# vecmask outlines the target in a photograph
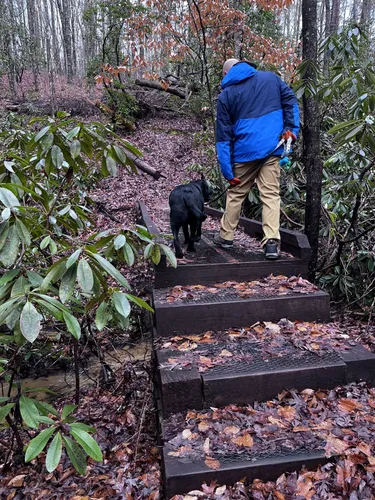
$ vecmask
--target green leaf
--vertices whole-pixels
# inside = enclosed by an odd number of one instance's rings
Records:
[[[13,310],[17,308],[22,298],[17,297],[12,299],[8,300],[0,306],[0,324],[2,324],[5,320],[7,316],[11,314]]]
[[[76,429],[71,429],[71,434],[88,455],[93,459],[97,461],[102,461],[103,459],[102,453],[96,441],[92,438],[90,434],[83,430],[75,428]]]
[[[124,244],[123,251],[123,255],[126,262],[129,266],[132,266],[134,263],[135,258],[134,257],[134,253],[132,248],[127,242]]]
[[[155,265],[159,264],[161,259],[161,252],[159,246],[155,244],[153,247],[151,256],[152,260]]]
[[[96,260],[99,265],[111,276],[116,280],[123,286],[128,289],[130,289],[129,283],[127,281],[122,275],[113,265],[100,255],[99,254],[95,254],[91,252],[87,252],[92,258]]]
[[[9,219],[11,215],[11,211],[10,208],[6,207],[2,212],[1,215],[2,221],[5,221]]]
[[[21,220],[17,219],[16,222],[16,226],[18,235],[21,240],[26,246],[26,247],[30,246],[31,242],[31,238],[30,234],[28,230]]]
[[[85,431],[90,433],[95,433],[96,431],[97,430],[93,427],[92,427],[80,422],[75,422],[70,425],[70,427],[73,429],[77,429]]]
[[[79,140],[74,140],[71,145],[70,148],[70,153],[73,159],[74,159],[79,156],[79,155],[81,151],[81,145]]]
[[[131,311],[131,307],[128,299],[126,295],[121,292],[114,292],[112,297],[112,301],[115,308],[119,314],[126,318],[128,317]]]
[[[68,132],[65,138],[68,142],[69,141],[76,137],[80,131],[81,127],[78,126],[74,128],[69,132]]]
[[[46,416],[48,416],[48,414],[51,414],[55,416],[55,417],[59,417],[59,414],[55,408],[51,405],[50,404],[43,401],[41,401],[35,400],[35,404],[40,412],[41,413]]]
[[[45,300],[40,300],[36,299],[35,302],[45,311],[50,315],[59,321],[63,321],[63,312],[58,308],[57,308],[52,304]]]
[[[125,244],[126,243],[126,239],[124,235],[122,234],[121,234],[117,236],[114,241],[114,248],[117,250],[121,249]]]
[[[114,144],[113,149],[118,160],[122,165],[126,165],[127,161],[127,157],[125,153],[122,149],[115,145]]]
[[[22,418],[28,427],[37,429],[39,426],[39,416],[40,418],[39,412],[34,402],[34,400],[23,395],[20,398],[19,403],[20,407],[20,411]]]
[[[69,332],[78,340],[80,339],[81,333],[81,329],[79,323],[75,317],[71,314],[67,312],[63,312],[63,317]]]
[[[35,137],[34,141],[37,142],[45,135],[49,132],[50,128],[50,126],[47,126],[40,130]]]
[[[52,162],[55,167],[59,169],[62,165],[64,160],[64,157],[62,152],[59,146],[55,145],[54,145],[51,150],[51,156]]]
[[[5,221],[7,222],[0,223],[0,250],[3,248],[7,239],[9,231],[9,222]]]
[[[61,280],[61,283],[59,289],[59,297],[62,303],[64,304],[70,299],[74,292],[77,273],[77,266],[72,266],[67,269]]]
[[[106,162],[106,166],[109,173],[111,175],[114,177],[117,175],[117,166],[115,160],[109,155],[108,154],[105,160]]]
[[[62,259],[51,266],[50,270],[44,279],[41,285],[40,286],[40,290],[42,291],[46,291],[49,287],[51,284],[56,282],[63,276],[66,271],[66,257],[62,258]]]
[[[65,405],[63,409],[61,414],[61,418],[64,420],[67,417],[77,409],[78,405]]]
[[[80,255],[82,250],[81,249],[77,249],[68,259],[66,263],[66,267],[67,269],[70,267],[76,262]]]
[[[39,424],[40,423],[42,423],[50,425],[54,425],[55,423],[56,422],[52,419],[46,416],[42,416],[44,415],[38,417]]]
[[[363,125],[362,124],[360,125],[348,132],[346,136],[345,135],[345,140],[351,139],[350,138],[355,136],[363,129]]]
[[[25,462],[28,462],[32,460],[36,457],[43,451],[47,444],[50,438],[56,430],[55,426],[44,430],[34,438],[30,441],[26,449],[25,458]]]
[[[0,407],[0,423],[3,422],[10,412],[15,405],[14,403],[10,403]]]
[[[15,262],[19,254],[19,249],[20,241],[18,236],[17,231],[15,226],[11,226],[8,232],[6,240],[4,245],[0,252],[0,260],[4,266],[4,267],[8,268],[12,266]]]
[[[151,242],[144,248],[144,255],[145,259],[147,259],[151,257],[155,243]]]
[[[68,456],[72,464],[79,474],[84,475],[86,472],[86,456],[84,452],[80,446],[69,438],[63,435],[63,439]]]
[[[96,312],[95,322],[97,327],[99,331],[102,331],[105,327],[110,317],[108,313],[107,303],[106,302],[102,302],[99,306]]]
[[[48,246],[51,240],[51,237],[50,236],[46,236],[42,241],[40,244],[40,248],[43,250]]]
[[[4,273],[0,279],[0,285],[2,285],[11,281],[19,274],[20,270],[18,267],[17,269],[13,269],[8,271]]]
[[[62,452],[62,438],[60,432],[57,432],[49,447],[46,457],[46,468],[48,472],[53,472],[57,467],[60,461]]]
[[[172,267],[176,268],[177,266],[177,260],[175,255],[173,251],[166,245],[160,244],[161,249],[162,247],[163,252],[167,258],[170,263]]]
[[[86,259],[81,259],[78,264],[77,273],[77,279],[80,286],[85,293],[90,293],[92,290],[94,282],[94,279],[92,270]]]
[[[27,301],[22,311],[20,319],[20,326],[22,334],[26,340],[27,340],[31,343],[35,341],[39,334],[41,329],[41,316],[31,302]]]
[[[129,294],[125,294],[128,299],[133,302],[140,307],[145,309],[151,312],[154,312],[154,309],[146,302],[142,299],[133,295]]]

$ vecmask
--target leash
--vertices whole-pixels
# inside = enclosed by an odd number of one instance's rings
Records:
[[[282,138],[274,149],[266,158],[259,160],[257,164],[255,165],[254,169],[258,169],[262,167],[272,156],[275,151],[284,144],[284,150],[281,156],[280,166],[286,166],[289,162],[288,154],[290,153],[292,141],[291,137],[286,140]],[[220,198],[229,190],[231,186],[229,184],[219,195],[205,203],[205,205],[211,204],[216,201]],[[241,175],[237,178],[241,180]]]

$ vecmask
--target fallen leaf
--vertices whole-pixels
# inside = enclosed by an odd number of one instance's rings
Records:
[[[271,322],[264,322],[266,329],[267,330],[272,333],[277,334],[279,334],[281,330],[280,326]]]
[[[368,457],[371,457],[372,455],[372,453],[370,445],[364,442],[360,442],[357,446],[358,449]]]
[[[293,420],[296,416],[296,410],[294,407],[288,406],[284,406],[286,407],[280,407],[278,410],[278,415],[288,420]]]
[[[231,357],[234,355],[231,352],[225,349],[223,349],[219,355],[221,357]]]
[[[252,447],[254,443],[253,439],[250,434],[246,433],[242,435],[232,439],[232,442],[240,446],[242,446],[250,448]]]
[[[227,435],[235,435],[239,433],[241,429],[235,426],[229,426],[224,428],[224,433]]]
[[[218,487],[215,491],[215,495],[223,495],[225,492],[227,488],[226,489],[226,485],[222,485],[224,486]]]
[[[182,438],[185,439],[189,439],[191,437],[192,433],[190,429],[185,429],[182,433]]]
[[[14,477],[9,481],[8,486],[11,487],[22,487],[24,483],[24,480],[26,476],[26,474],[22,474]]]
[[[298,480],[297,482],[296,495],[299,496],[303,497],[305,499],[311,499],[314,495],[316,491],[313,484],[311,480],[303,478],[302,480]]]
[[[340,400],[339,401],[338,406],[341,411],[351,412],[358,409],[362,409],[363,408],[362,404],[357,401],[350,399],[342,399]]]
[[[350,445],[340,439],[337,438],[332,435],[330,435],[327,437],[325,449],[326,455],[328,458],[334,455],[338,454],[342,454],[348,449]]]
[[[205,454],[208,454],[210,451],[210,440],[211,439],[207,438],[206,439],[204,442],[203,447],[203,452],[204,450]]]
[[[205,461],[206,466],[213,470],[216,470],[220,468],[220,464],[219,460],[215,459],[211,457],[207,457],[206,456]]]
[[[210,426],[205,422],[207,421],[203,421],[198,424],[198,430],[201,432],[205,432],[209,430],[210,428]]]

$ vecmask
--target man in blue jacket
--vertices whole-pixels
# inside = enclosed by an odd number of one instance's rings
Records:
[[[284,147],[274,150],[282,137],[296,140],[299,129],[299,115],[297,99],[291,89],[275,73],[258,71],[251,64],[233,59],[225,62],[223,70],[222,91],[217,102],[217,152],[222,174],[229,183],[225,212],[221,220],[221,231],[214,239],[214,243],[224,248],[232,248],[234,232],[238,224],[242,204],[256,180],[262,203],[262,220],[264,237],[262,243],[266,259],[278,259],[280,236],[279,230],[280,212],[280,158]]]

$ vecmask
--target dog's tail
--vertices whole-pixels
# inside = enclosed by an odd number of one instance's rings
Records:
[[[185,203],[190,213],[192,213],[198,220],[202,221],[202,222],[206,220],[207,216],[205,213],[200,210],[192,203],[188,200],[184,199]]]

